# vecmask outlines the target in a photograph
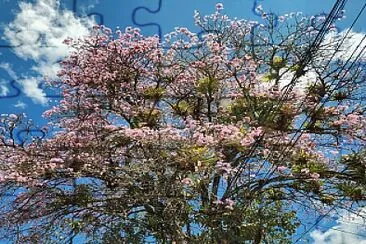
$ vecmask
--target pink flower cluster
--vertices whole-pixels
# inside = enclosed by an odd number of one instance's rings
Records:
[[[214,201],[213,203],[219,206],[223,206],[225,208],[229,210],[234,210],[235,201],[234,201],[231,199],[225,199],[224,201],[218,200]]]

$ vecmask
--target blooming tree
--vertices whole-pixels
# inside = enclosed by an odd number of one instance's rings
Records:
[[[18,130],[29,132],[35,127],[24,115],[2,115],[0,130],[0,185],[1,199],[0,221],[3,237],[21,242],[69,242],[78,236],[87,241],[113,243],[152,241],[196,241],[237,243],[251,240],[255,242],[281,240],[287,242],[300,223],[302,216],[296,214],[296,209],[327,211],[359,203],[365,200],[365,162],[363,149],[365,140],[365,105],[360,98],[365,75],[359,63],[349,61],[338,48],[342,43],[342,37],[331,26],[332,38],[324,39],[315,51],[309,52],[324,23],[323,18],[305,17],[299,13],[280,17],[277,27],[274,18],[263,13],[264,24],[229,18],[222,13],[224,7],[218,3],[215,14],[205,16],[195,13],[195,22],[203,34],[199,35],[185,28],[178,28],[161,42],[158,37],[143,37],[138,29],[131,28],[113,33],[109,28],[96,26],[90,36],[77,40],[68,39],[64,41],[75,50],[63,61],[58,80],[50,83],[63,91],[63,98],[60,103],[44,113],[50,122],[43,130],[46,135],[42,140],[25,133],[22,142],[15,136]]]

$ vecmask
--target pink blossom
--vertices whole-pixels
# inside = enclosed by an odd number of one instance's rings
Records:
[[[13,181],[23,188],[38,186],[46,193],[45,198],[24,206],[45,209],[43,205],[55,206],[53,180],[88,177],[95,178],[98,182],[84,182],[104,192],[99,181],[109,180],[119,182],[115,192],[105,187],[106,193],[119,197],[122,188],[132,185],[147,173],[159,182],[167,179],[176,181],[178,187],[191,191],[189,199],[199,199],[202,194],[201,185],[212,191],[218,184],[220,196],[233,174],[237,173],[238,178],[231,182],[233,187],[244,186],[254,190],[259,179],[270,169],[274,169],[279,181],[273,181],[269,187],[280,187],[292,170],[286,166],[297,162],[299,152],[304,152],[307,158],[323,164],[326,169],[337,170],[337,157],[329,155],[330,149],[341,149],[342,143],[354,142],[364,135],[363,127],[364,119],[362,112],[355,107],[351,99],[338,106],[331,102],[326,104],[320,122],[340,139],[338,144],[330,139],[329,144],[331,148],[324,151],[329,158],[321,155],[323,141],[322,134],[307,128],[294,144],[293,133],[305,115],[316,108],[316,102],[297,96],[300,91],[290,90],[274,89],[275,80],[263,81],[264,73],[272,69],[265,60],[270,51],[271,44],[264,25],[244,20],[230,19],[219,12],[225,8],[219,2],[213,15],[202,17],[197,10],[194,17],[196,23],[203,30],[208,27],[216,31],[203,35],[201,39],[186,28],[179,28],[166,36],[166,44],[160,43],[158,37],[143,37],[138,29],[128,27],[125,32],[119,31],[112,35],[112,30],[102,26],[96,28],[91,36],[78,40],[65,40],[76,49],[61,63],[62,69],[55,84],[63,90],[60,103],[44,113],[44,117],[50,117],[50,136],[39,142],[30,140],[20,146],[18,140],[13,141],[12,130],[19,118],[14,114],[2,116],[0,126],[0,162],[4,162],[0,169],[0,182]],[[248,40],[256,24],[259,38],[254,41],[264,48],[256,58],[246,55],[248,46],[241,46],[241,40]],[[237,209],[235,194],[231,195],[231,199],[217,199],[211,207],[224,211]],[[263,109],[277,103],[281,97],[281,119],[261,118]],[[320,180],[321,175],[304,167],[298,178],[293,168],[293,182]],[[313,38],[306,33],[309,21],[299,20],[302,29],[293,38]],[[290,49],[288,67],[299,62]],[[283,124],[292,123],[294,129],[274,124],[283,118]],[[255,10],[264,17],[268,16],[260,5]],[[143,199],[126,199],[132,203],[144,203]],[[290,16],[279,16],[278,21],[287,21]],[[16,132],[29,126],[24,122]],[[281,70],[279,75],[287,80],[285,72]],[[213,175],[219,175],[219,182],[215,181]],[[222,38],[222,34],[229,34],[228,38]],[[282,151],[291,145],[290,151]],[[46,174],[53,170],[56,174]],[[259,199],[262,191],[257,191]]]
[[[288,169],[286,166],[281,166],[283,165],[279,166],[278,165],[277,170],[280,172],[282,172]]]
[[[343,119],[338,119],[340,120],[333,121],[332,125],[333,124],[335,126],[339,126],[345,123],[345,120]]]
[[[312,173],[311,172],[310,177],[316,180],[320,178],[320,175],[317,173]]]
[[[227,209],[231,210],[235,209],[232,207],[235,205],[235,201],[234,201],[231,199],[225,199],[224,201],[217,199],[219,200],[215,200],[213,203],[213,204],[220,205]]]
[[[50,161],[51,164],[55,164],[62,163],[65,161],[61,158],[52,158]]]
[[[250,132],[250,135],[254,137],[260,137],[263,132],[263,131],[262,127],[258,127],[256,128]]]
[[[278,19],[280,22],[284,22],[286,18],[285,16],[279,16]]]
[[[113,131],[118,129],[119,127],[115,125],[106,125],[104,128],[107,130]]]
[[[19,117],[18,116],[14,114],[10,114],[9,117],[10,119],[15,120]]]
[[[63,42],[63,44],[70,45],[72,43],[73,39],[69,37],[70,38],[66,38]]]
[[[360,122],[359,121],[360,116],[355,114],[351,114],[347,115],[347,123],[352,126],[355,125],[356,125]]]
[[[217,173],[222,174],[227,174],[231,172],[233,170],[230,164],[231,163],[225,163],[221,161],[218,161],[215,166],[215,168],[217,172]]]
[[[251,118],[247,116],[243,118],[243,122],[246,123],[250,123],[251,122]]]
[[[220,200],[216,200],[212,202],[217,205],[221,205],[225,203],[224,202]]]
[[[240,142],[241,145],[245,147],[247,147],[253,144],[255,141],[253,138],[251,138],[245,137],[247,138],[243,138]]]
[[[216,10],[219,11],[224,9],[223,4],[221,3],[217,3],[216,6]]]
[[[225,199],[225,202],[223,202],[227,205],[224,207],[230,210],[233,210],[234,208],[233,207],[235,203],[233,200],[229,199]]]
[[[193,180],[190,178],[185,178],[181,180],[182,183],[186,185],[190,186],[194,184]]]
[[[57,164],[55,163],[50,163],[49,166],[49,168],[53,170],[53,169],[57,168]]]

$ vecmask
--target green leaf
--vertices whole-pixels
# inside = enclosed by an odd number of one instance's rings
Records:
[[[277,70],[278,70],[286,66],[286,60],[281,57],[277,56],[276,55],[273,59],[272,63],[272,67]]]
[[[196,87],[197,91],[203,94],[211,94],[216,93],[219,89],[219,83],[216,79],[207,77],[203,77],[205,78],[200,79],[197,83]]]

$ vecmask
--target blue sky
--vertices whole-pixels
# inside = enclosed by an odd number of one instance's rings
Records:
[[[67,54],[67,48],[60,43],[69,35],[75,37],[87,33],[94,21],[114,29],[118,26],[123,29],[127,26],[135,26],[140,27],[144,35],[163,34],[168,33],[178,26],[186,26],[195,31],[193,20],[193,12],[196,8],[202,13],[213,13],[215,4],[219,1],[209,0],[186,0],[182,1],[172,0],[64,0],[26,0],[22,1],[10,0],[0,0],[0,114],[24,112],[37,123],[41,125],[45,123],[40,114],[59,99],[58,92],[43,88],[44,75],[53,78],[57,70],[57,62]],[[265,11],[281,15],[287,13],[300,11],[307,15],[315,15],[329,12],[335,0],[223,0],[224,12],[231,17],[243,18],[260,21],[260,18],[254,10],[258,5],[262,5]],[[362,233],[355,227],[365,225],[358,220],[348,225],[346,221],[338,222],[332,221],[311,234],[317,243],[338,243],[337,240],[346,240],[347,243],[361,242],[355,238],[363,238],[347,232]],[[338,26],[341,30],[348,27],[364,3],[364,0],[349,0],[346,6],[346,17]],[[352,31],[360,33],[366,32],[366,13],[364,13]],[[331,225],[344,231],[339,231],[328,229]]]

